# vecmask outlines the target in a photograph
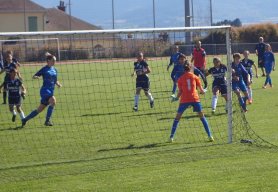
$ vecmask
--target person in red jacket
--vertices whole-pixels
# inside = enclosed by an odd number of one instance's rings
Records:
[[[201,41],[197,41],[196,44],[195,48],[193,49],[191,63],[193,63],[195,67],[199,69],[204,74],[205,74],[206,62],[206,54],[205,50],[201,47]]]

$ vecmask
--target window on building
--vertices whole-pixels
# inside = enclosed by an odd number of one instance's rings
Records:
[[[30,16],[29,18],[28,16],[28,21],[29,31],[38,31],[38,21],[36,20],[38,20],[36,16]]]

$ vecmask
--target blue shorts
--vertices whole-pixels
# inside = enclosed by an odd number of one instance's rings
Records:
[[[238,80],[240,81],[233,81],[232,84],[232,90],[234,91],[239,90],[243,92],[246,92],[247,90],[246,85],[243,80]]]
[[[45,88],[42,87],[40,91],[41,100],[41,104],[46,105],[46,106],[49,105],[49,100],[54,94],[54,90]]]
[[[189,106],[193,106],[193,112],[201,112],[202,110],[202,106],[200,102],[192,102],[188,103],[180,103],[179,107],[177,112],[182,114]]]
[[[41,99],[41,104],[45,105],[45,106],[49,105],[49,99],[53,96],[42,96]]]

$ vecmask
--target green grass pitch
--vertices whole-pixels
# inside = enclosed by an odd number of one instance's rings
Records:
[[[201,98],[204,109],[216,139],[215,144],[208,143],[205,133],[197,116],[188,109],[177,130],[176,141],[172,144],[166,143],[177,107],[177,103],[171,103],[170,98],[172,85],[169,72],[165,71],[168,60],[162,57],[148,62],[152,70],[150,75],[152,92],[155,99],[155,108],[151,109],[148,102],[142,92],[140,97],[139,110],[136,114],[132,111],[134,92],[135,79],[131,77],[132,70],[132,62],[115,61],[109,62],[99,62],[72,64],[57,64],[59,79],[64,86],[60,89],[56,89],[55,95],[58,102],[53,115],[54,127],[47,127],[43,126],[45,112],[29,122],[24,129],[19,129],[21,124],[18,116],[16,123],[11,123],[11,116],[6,105],[0,105],[0,191],[214,191],[274,191],[278,189],[278,175],[277,171],[278,159],[278,148],[265,148],[240,143],[236,139],[233,144],[227,144],[227,119],[224,109],[223,99],[219,98],[219,103],[216,115],[210,114],[210,105],[211,91]],[[278,75],[275,70],[272,74],[274,88],[265,90],[261,88],[265,79],[261,77],[254,79],[253,89],[254,95],[254,103],[248,106],[249,110],[246,117],[251,127],[259,136],[278,146],[277,116],[278,110]],[[33,66],[23,66],[21,70],[28,93],[23,105],[26,116],[39,105],[39,90],[42,80],[31,80],[32,75],[44,64]]]

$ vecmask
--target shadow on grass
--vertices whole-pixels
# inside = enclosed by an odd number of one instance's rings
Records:
[[[82,117],[92,117],[105,116],[116,115],[126,113],[124,112],[114,112],[112,113],[102,113],[90,114],[86,114],[79,116]]]
[[[99,152],[114,151],[121,150],[125,150],[140,149],[145,149],[158,147],[162,147],[166,145],[168,143],[152,143],[154,144],[150,144],[139,146],[137,146],[133,144],[129,144],[127,147],[122,147],[107,149],[101,149],[97,151]]]
[[[137,116],[135,117],[143,116],[158,115],[171,113],[174,111],[167,111],[165,112],[157,112],[143,113],[142,114],[137,112],[134,112],[133,115],[128,115],[122,117],[132,117]]]
[[[12,127],[4,129],[1,129],[0,131],[15,131],[23,129],[22,126],[18,126],[13,128]]]

